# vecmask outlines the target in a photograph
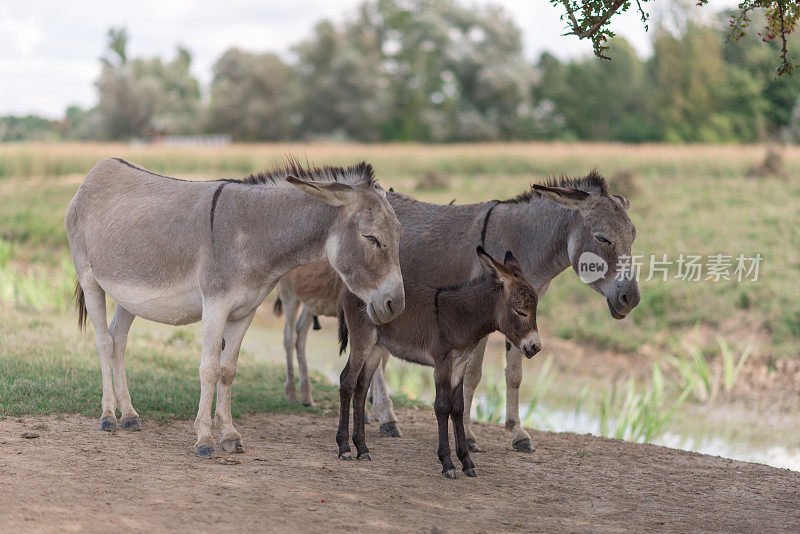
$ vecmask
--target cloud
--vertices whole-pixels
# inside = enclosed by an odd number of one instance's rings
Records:
[[[0,7],[0,39],[0,43],[4,43],[11,46],[14,51],[21,55],[26,56],[30,55],[33,51],[35,46],[42,41],[44,34],[39,25],[29,18],[23,19],[15,17],[8,13],[7,8]]]

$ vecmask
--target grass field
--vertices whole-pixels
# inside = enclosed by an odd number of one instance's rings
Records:
[[[708,359],[723,357],[716,336],[722,336],[731,350],[739,354],[752,344],[754,355],[772,361],[797,357],[800,340],[800,212],[800,148],[786,149],[784,156],[790,178],[747,178],[748,169],[764,158],[763,146],[629,146],[609,144],[530,144],[429,146],[409,145],[238,145],[231,147],[179,148],[98,144],[40,145],[0,145],[0,359],[0,411],[8,414],[43,410],[41,398],[67,394],[63,409],[97,415],[99,376],[91,340],[65,327],[74,275],[68,255],[63,219],[66,205],[90,167],[105,156],[121,156],[158,172],[184,176],[233,177],[273,166],[290,153],[317,163],[347,163],[362,159],[374,163],[382,185],[429,201],[466,203],[513,196],[532,183],[553,175],[585,173],[595,168],[612,180],[611,190],[628,196],[638,233],[633,253],[675,259],[681,254],[763,255],[759,280],[750,283],[641,280],[642,303],[629,319],[619,322],[610,319],[604,302],[569,271],[555,280],[539,309],[552,329],[544,334],[647,357],[680,353],[679,346],[690,339]],[[133,344],[130,368],[131,380],[148,387],[136,387],[134,403],[159,416],[191,417],[197,397],[196,360],[197,342],[143,337]],[[236,410],[283,409],[281,371],[245,358],[236,385]],[[420,178],[433,172],[443,187],[417,189]],[[166,383],[179,397],[165,400]],[[322,384],[323,397],[333,393]]]

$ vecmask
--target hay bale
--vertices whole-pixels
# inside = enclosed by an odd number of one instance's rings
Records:
[[[786,168],[783,153],[776,147],[769,147],[762,162],[749,168],[746,176],[751,179],[772,177],[787,178],[789,174]]]
[[[430,191],[448,189],[449,183],[447,179],[441,175],[433,171],[428,171],[422,175],[417,184],[414,190],[421,191]]]

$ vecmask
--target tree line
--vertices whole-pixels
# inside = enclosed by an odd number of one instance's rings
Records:
[[[700,23],[687,7],[651,28],[653,55],[643,59],[623,38],[612,38],[604,51],[612,61],[589,57],[563,62],[547,52],[531,64],[523,55],[520,29],[508,12],[497,6],[464,7],[455,0],[370,0],[339,25],[326,20],[316,25],[310,37],[293,46],[291,61],[272,53],[229,49],[215,62],[211,84],[205,92],[191,72],[190,51],[180,46],[172,59],[128,57],[126,29],[111,28],[96,87],[99,101],[92,109],[68,108],[62,121],[50,121],[36,117],[0,117],[0,140],[50,139],[123,140],[166,134],[228,133],[237,141],[267,141],[333,139],[369,142],[388,141],[448,142],[550,139],[579,140],[698,142],[750,142],[771,139],[795,141],[800,135],[800,84],[789,76],[777,77],[773,63],[782,43],[749,34],[726,40],[728,13],[721,13],[713,24]],[[787,42],[791,51],[800,50],[798,38]]]

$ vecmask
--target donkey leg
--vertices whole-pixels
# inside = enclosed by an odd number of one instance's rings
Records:
[[[469,455],[469,450],[465,434],[463,419],[464,406],[463,381],[458,384],[453,393],[451,416],[453,422],[456,451],[457,456],[462,464],[462,472],[470,477],[476,477],[477,475],[474,464]]]
[[[393,410],[393,403],[389,395],[385,377],[385,367],[390,356],[389,352],[381,347],[381,362],[377,367],[373,377],[371,387],[372,391],[373,409],[373,417],[379,421],[379,429],[381,434],[390,437],[401,437],[402,433],[399,428],[397,422],[397,417]]]
[[[467,442],[470,451],[475,452],[482,452],[476,442],[476,438],[471,427],[471,406],[475,390],[479,383],[482,377],[482,368],[486,345],[488,338],[483,338],[476,346],[473,350],[467,363],[464,378],[464,410],[463,417]]]
[[[448,478],[456,478],[455,466],[452,462],[448,428],[452,404],[451,370],[451,366],[449,362],[437,363],[434,369],[434,378],[436,390],[434,405],[434,409],[438,425],[438,447],[437,454],[442,466],[442,473]]]
[[[351,360],[349,358],[340,376],[340,417],[336,437],[336,441],[339,449],[338,456],[340,460],[351,460],[351,449],[349,443],[349,420],[350,402],[352,395],[355,380],[358,376],[358,372],[353,372],[353,367]]]
[[[512,446],[515,451],[530,453],[535,450],[532,445],[530,436],[522,427],[519,414],[519,391],[522,379],[522,371],[523,353],[515,347],[511,347],[506,353],[506,366],[505,370],[506,386],[506,428],[512,432]]]
[[[381,347],[374,346],[362,368],[357,381],[353,402],[353,422],[354,428],[352,438],[357,450],[357,458],[360,460],[371,460],[365,438],[365,408],[367,393],[374,374],[375,374],[376,368],[380,366],[382,353]]]
[[[312,396],[312,389],[308,371],[306,355],[306,344],[309,330],[313,323],[313,317],[304,306],[296,326],[296,351],[298,363],[300,390],[300,396],[302,404],[311,407],[315,405]]]
[[[217,401],[215,413],[215,418],[221,433],[220,446],[228,453],[240,453],[244,452],[241,436],[238,431],[234,428],[231,411],[231,397],[232,383],[236,374],[240,348],[243,337],[255,314],[255,310],[247,316],[234,321],[230,321],[226,324],[223,337],[225,346],[221,353],[220,362],[220,374],[217,386]]]
[[[201,362],[199,368],[201,387],[198,411],[194,426],[197,436],[197,440],[194,447],[195,455],[202,458],[212,458],[215,452],[212,434],[212,403],[215,387],[221,376],[220,361],[224,329],[227,323],[228,310],[212,302],[208,302],[203,305],[202,324],[202,347]]]
[[[293,353],[296,342],[296,326],[297,314],[300,303],[298,299],[291,293],[287,291],[280,291],[279,285],[279,295],[283,304],[285,319],[283,343],[286,355],[286,371],[285,394],[289,402],[297,402],[297,395],[294,377]]]
[[[127,382],[124,360],[128,333],[135,316],[117,303],[113,319],[109,329],[113,339],[113,380],[117,406],[121,413],[120,425],[125,431],[141,431],[139,414],[133,408]]]
[[[88,317],[95,330],[97,352],[100,359],[103,391],[102,396],[102,412],[100,424],[100,429],[104,431],[115,431],[117,427],[116,413],[116,400],[113,387],[112,360],[113,356],[113,339],[107,323],[105,292],[88,272],[78,276],[80,284],[84,292],[84,298]]]

